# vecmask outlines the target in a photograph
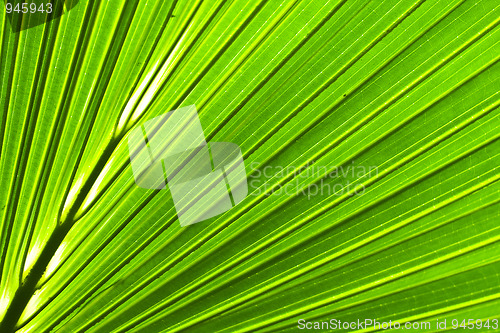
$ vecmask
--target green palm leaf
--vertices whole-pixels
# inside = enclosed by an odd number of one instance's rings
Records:
[[[489,323],[479,331],[496,331],[500,314],[500,144],[500,63],[499,4],[494,0],[345,1],[208,1],[194,0],[150,1],[80,1],[75,4],[53,2],[57,9],[72,8],[59,17],[33,27],[19,14],[2,12],[0,53],[1,164],[1,283],[0,306],[1,332],[136,332],[214,332],[295,331],[302,323],[363,321],[432,323],[427,331],[438,330],[436,320],[447,321],[447,330],[467,319]],[[139,188],[134,182],[127,143],[129,132],[152,118],[195,103],[207,140],[233,142],[241,147],[250,184],[247,199],[220,216],[181,228],[170,191]],[[379,326],[336,327],[341,331],[377,331]]]

